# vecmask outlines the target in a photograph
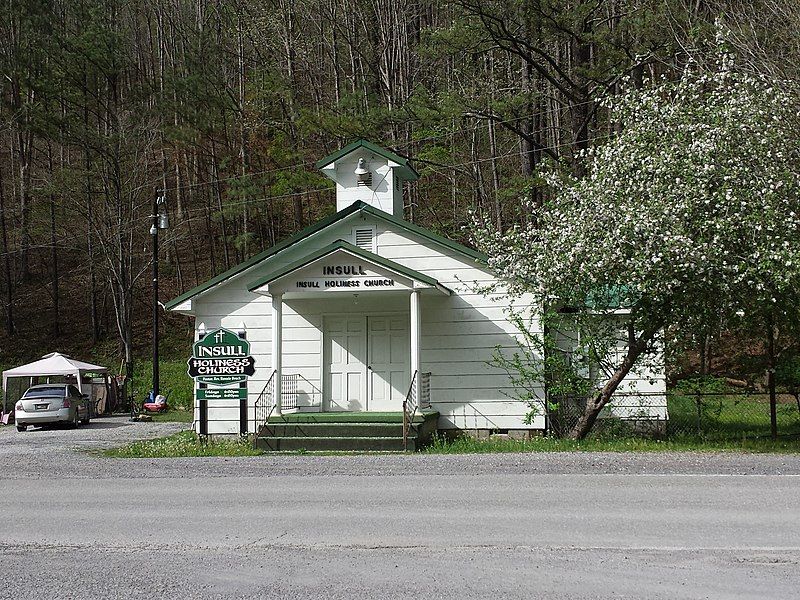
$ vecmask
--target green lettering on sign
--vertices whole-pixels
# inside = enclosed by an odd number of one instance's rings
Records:
[[[220,328],[209,333],[193,345],[193,356],[187,361],[188,373],[196,382],[195,396],[197,400],[241,400],[247,398],[246,382],[255,372],[255,360],[250,354],[250,346],[249,342],[230,330]]]

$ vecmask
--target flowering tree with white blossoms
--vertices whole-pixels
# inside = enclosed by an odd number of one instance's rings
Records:
[[[490,265],[503,277],[513,295],[531,294],[537,307],[572,306],[578,328],[611,323],[610,314],[624,320],[625,338],[623,353],[599,352],[594,359],[617,359],[603,378],[596,383],[570,436],[579,439],[588,435],[600,413],[631,370],[683,333],[690,332],[710,315],[723,322],[741,319],[741,315],[767,315],[773,320],[797,315],[800,278],[800,143],[797,127],[799,105],[795,96],[767,80],[737,71],[730,56],[723,52],[710,70],[693,63],[678,82],[661,81],[602,100],[612,120],[621,124],[622,130],[607,142],[584,153],[585,175],[578,179],[553,167],[543,175],[551,190],[550,199],[533,213],[532,225],[503,233],[485,230],[476,232],[476,242],[490,256]],[[614,290],[627,292],[626,311],[596,301],[599,295]]]

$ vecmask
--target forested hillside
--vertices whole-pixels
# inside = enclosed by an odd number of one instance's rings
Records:
[[[150,219],[154,197],[164,190],[171,227],[160,236],[162,302],[237,263],[334,210],[333,185],[313,168],[313,162],[357,138],[367,138],[413,160],[422,177],[406,191],[406,218],[466,242],[470,210],[502,230],[526,220],[526,201],[539,202],[545,193],[536,174],[545,160],[560,161],[580,177],[579,151],[608,140],[624,123],[608,122],[597,99],[616,92],[624,80],[635,86],[652,77],[676,78],[690,61],[701,62],[715,43],[715,21],[721,19],[730,31],[728,42],[743,68],[785,79],[796,79],[800,48],[800,7],[775,0],[458,0],[454,2],[366,0],[211,1],[207,0],[13,0],[0,6],[0,68],[2,72],[0,118],[0,358],[28,358],[50,349],[81,351],[100,345],[128,360],[149,343]],[[188,349],[188,321],[171,316],[164,327],[168,343]]]

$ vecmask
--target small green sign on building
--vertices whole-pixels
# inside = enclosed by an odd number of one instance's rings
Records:
[[[224,328],[221,328],[208,333],[194,344],[192,357],[188,361],[188,375],[196,381],[195,392],[197,400],[242,400],[247,398],[247,378],[255,374],[255,361],[250,352],[250,344],[244,337]]]

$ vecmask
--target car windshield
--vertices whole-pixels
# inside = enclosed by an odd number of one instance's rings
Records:
[[[23,397],[28,398],[51,397],[56,396],[62,397],[65,395],[63,386],[52,386],[50,387],[42,387],[29,389]]]

